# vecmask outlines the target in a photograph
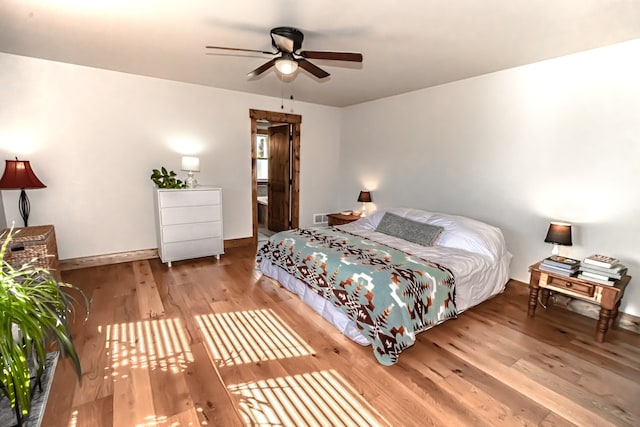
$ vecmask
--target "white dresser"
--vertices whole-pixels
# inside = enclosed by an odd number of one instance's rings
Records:
[[[155,189],[155,197],[158,249],[161,260],[171,266],[172,261],[215,255],[219,259],[224,252],[223,235],[222,204],[222,192],[220,188],[203,186],[190,189]]]

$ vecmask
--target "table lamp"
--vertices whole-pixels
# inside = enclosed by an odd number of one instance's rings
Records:
[[[182,161],[181,170],[188,172],[185,182],[187,188],[193,188],[198,185],[197,180],[193,176],[193,172],[200,172],[200,166],[199,157],[182,156]]]
[[[30,212],[30,203],[26,193],[25,189],[29,189],[46,188],[46,185],[41,182],[36,176],[31,167],[29,161],[18,160],[16,156],[16,160],[6,160],[6,165],[4,173],[0,181],[0,189],[21,189],[19,200],[19,211],[24,223],[24,227],[28,227],[28,219]]]
[[[557,222],[551,222],[545,239],[544,241],[553,244],[552,255],[559,255],[559,245],[572,246],[572,238],[571,225],[567,223]]]
[[[357,201],[362,203],[362,208],[361,217],[365,217],[366,216],[366,212],[365,203],[370,203],[372,202],[371,193],[368,191],[360,191]]]

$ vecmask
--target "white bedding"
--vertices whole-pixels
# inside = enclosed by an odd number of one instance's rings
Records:
[[[405,208],[387,210],[395,214],[418,222],[441,226],[445,228],[435,247],[427,247],[375,231],[385,211],[376,212],[369,216],[338,228],[364,237],[448,267],[454,275],[456,287],[456,305],[459,313],[503,291],[509,276],[509,265],[512,255],[507,251],[502,233],[498,228],[469,218]],[[355,324],[344,312],[311,290],[302,282],[264,259],[259,267],[264,274],[277,280],[285,287],[296,294],[307,304],[349,338],[362,345],[370,344],[360,333]]]

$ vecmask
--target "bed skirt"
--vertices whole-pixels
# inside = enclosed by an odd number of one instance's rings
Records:
[[[267,260],[263,259],[260,264],[259,267],[263,274],[276,280],[288,290],[299,296],[301,300],[338,329],[344,335],[353,341],[361,345],[366,346],[371,344],[360,332],[353,321],[341,310],[309,288],[305,283],[290,275],[279,267],[274,265]]]

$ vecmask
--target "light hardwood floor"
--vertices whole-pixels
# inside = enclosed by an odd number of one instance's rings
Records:
[[[604,344],[594,342],[595,320],[552,306],[546,310],[539,308],[535,319],[527,319],[527,285],[512,280],[504,293],[419,336],[416,345],[402,353],[398,364],[387,368],[377,363],[370,349],[351,342],[275,282],[254,271],[255,246],[229,249],[219,262],[212,258],[174,263],[171,269],[154,259],[63,272],[63,279],[82,287],[92,299],[92,313],[85,324],[80,313],[72,325],[84,372],[79,384],[68,361],[58,364],[42,427],[131,426],[350,425],[428,426],[499,425],[589,426],[640,425],[640,336],[625,330],[611,329]]]

